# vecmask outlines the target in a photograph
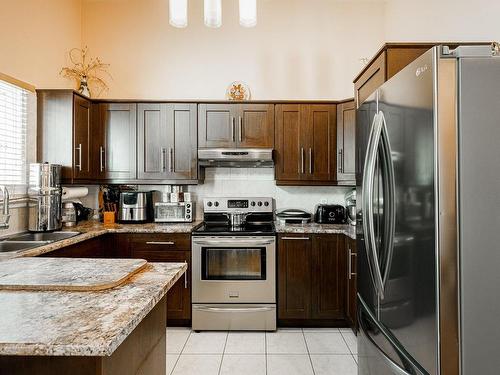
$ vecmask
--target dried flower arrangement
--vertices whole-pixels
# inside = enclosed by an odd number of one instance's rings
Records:
[[[98,90],[96,97],[98,97],[104,90],[108,90],[108,86],[102,77],[104,75],[110,78],[112,78],[108,71],[109,65],[101,62],[100,58],[91,58],[87,61],[88,48],[86,45],[83,49],[75,48],[71,49],[68,55],[71,62],[75,66],[71,67],[64,67],[61,69],[60,74],[65,77],[75,79],[79,85],[78,91],[86,96],[91,97],[92,93],[90,90],[89,85],[95,86]]]

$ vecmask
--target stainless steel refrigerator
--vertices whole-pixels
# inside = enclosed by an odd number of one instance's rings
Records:
[[[465,46],[452,50],[442,46],[432,48],[384,84],[356,110],[357,170],[358,320],[359,375],[421,374],[442,375],[500,374],[500,58],[497,45],[485,46]]]

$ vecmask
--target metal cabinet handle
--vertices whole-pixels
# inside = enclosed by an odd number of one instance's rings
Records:
[[[349,246],[348,251],[348,277],[350,281],[354,275],[355,277],[357,273],[353,273],[352,270],[352,259],[353,255],[355,258],[357,255],[357,254],[352,252],[351,248]]]
[[[313,172],[313,157],[312,148],[309,148],[309,173],[312,174]]]
[[[231,138],[234,143],[235,141],[235,117],[231,117],[231,123],[232,121],[231,128]]]
[[[234,307],[231,308],[227,307],[217,307],[197,306],[193,306],[193,309],[200,311],[215,312],[250,312],[248,313],[256,312],[260,312],[271,311],[275,310],[271,307],[258,307],[248,308],[240,307],[242,308]]]
[[[146,244],[151,245],[173,245],[176,243],[173,241],[147,241]]]
[[[310,240],[310,237],[281,237],[282,240]]]
[[[189,288],[188,287],[187,273],[187,269],[185,273],[184,271],[184,277],[185,289]],[[187,260],[183,261],[187,264]]]
[[[238,130],[239,134],[239,141],[241,144],[242,140],[242,133],[243,129],[242,124],[243,123],[242,116],[239,116],[238,120],[239,128]]]
[[[304,148],[301,148],[301,164],[300,173],[303,174],[304,174],[305,168],[305,161]]]
[[[169,172],[171,172],[172,173],[174,169],[174,160],[173,149],[171,146],[169,149]]]
[[[104,170],[104,147],[102,146],[100,146],[99,154],[100,160],[100,172],[103,172]]]
[[[161,155],[162,171],[165,172],[166,170],[166,150],[165,148],[161,148]]]
[[[75,166],[80,172],[82,169],[82,144],[79,144],[77,148],[76,146],[76,150],[78,151],[78,164],[75,164]]]
[[[338,153],[339,156],[338,161],[338,172],[341,173],[343,172],[343,149],[341,149]]]

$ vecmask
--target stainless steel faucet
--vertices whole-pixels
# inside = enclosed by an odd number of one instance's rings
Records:
[[[9,227],[9,221],[10,217],[9,208],[9,192],[6,186],[0,185],[0,191],[2,192],[3,198],[3,207],[2,212],[0,215],[0,229],[8,229]]]

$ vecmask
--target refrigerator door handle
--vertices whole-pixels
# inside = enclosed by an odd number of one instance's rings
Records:
[[[384,286],[377,253],[377,248],[373,218],[373,190],[376,162],[381,137],[382,127],[382,120],[379,111],[374,117],[369,139],[367,153],[364,164],[362,192],[363,218],[363,230],[365,238],[365,244],[368,261],[376,291],[380,298],[384,299]]]
[[[384,247],[385,261],[382,278],[382,285],[383,291],[385,294],[385,289],[389,276],[393,254],[395,233],[396,217],[396,200],[394,168],[392,157],[392,152],[389,139],[386,121],[383,111],[379,111],[379,116],[381,124],[381,138],[380,136],[382,155],[382,163],[387,179],[386,183],[383,187],[387,187],[387,193],[385,200],[387,203],[387,219],[385,223],[384,233],[387,240]]]

